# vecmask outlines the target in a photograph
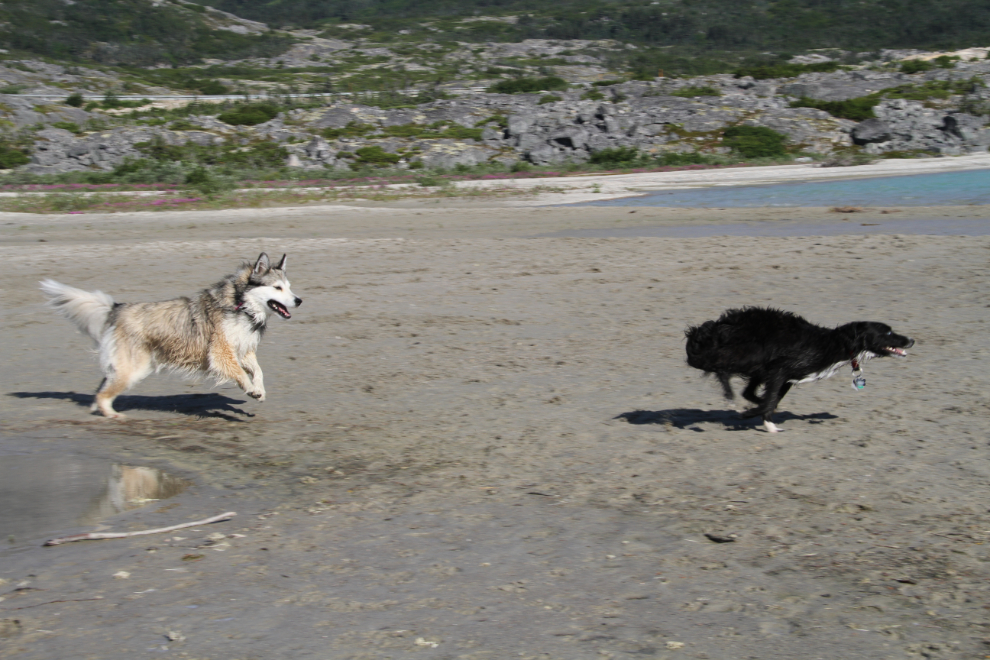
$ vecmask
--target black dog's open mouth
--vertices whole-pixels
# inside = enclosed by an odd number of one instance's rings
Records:
[[[289,313],[286,307],[277,301],[273,300],[269,300],[267,303],[270,308],[276,313],[282,317],[286,319],[292,318],[290,313]]]
[[[890,347],[886,347],[885,350],[889,353],[896,356],[903,357],[907,357],[907,352],[903,349]]]

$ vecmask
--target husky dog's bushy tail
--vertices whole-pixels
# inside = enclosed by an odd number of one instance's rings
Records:
[[[86,334],[99,344],[111,311],[115,304],[110,296],[100,291],[91,292],[71,287],[50,279],[39,282],[42,291],[48,298],[48,305],[77,326],[81,332]]]

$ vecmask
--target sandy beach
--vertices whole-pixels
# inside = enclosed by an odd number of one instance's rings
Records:
[[[38,548],[45,537],[12,540],[0,563],[0,658],[395,658],[588,660],[601,658],[820,659],[978,658],[990,655],[990,515],[987,504],[989,237],[878,233],[889,219],[986,225],[986,207],[919,207],[838,214],[824,208],[689,209],[535,206],[531,202],[447,200],[329,207],[75,216],[0,214],[0,255],[4,264],[1,421],[3,447],[25,454],[75,453],[129,465],[158,467],[195,483],[181,495],[108,519],[99,528],[133,532],[237,511],[232,521],[165,535]],[[269,398],[258,404],[236,388],[157,374],[117,401],[125,421],[90,416],[87,405],[101,377],[88,341],[42,306],[36,283],[45,276],[131,302],[191,295],[262,251],[289,255],[291,287],[305,301],[289,321],[273,320],[259,351]],[[867,389],[854,391],[848,373],[792,390],[776,415],[782,434],[765,434],[722,399],[717,386],[684,364],[683,330],[732,306],[781,306],[826,326],[854,320],[881,320],[918,340],[907,359],[877,359],[866,365]],[[591,237],[566,233],[727,224],[849,222],[849,236]],[[659,185],[644,179],[605,183],[620,188]],[[577,191],[542,203],[584,199]],[[766,182],[784,174],[751,170]]]

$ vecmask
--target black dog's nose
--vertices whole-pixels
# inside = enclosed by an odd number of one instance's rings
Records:
[[[297,307],[301,305],[302,301],[302,299],[297,297],[295,299],[295,306]]]
[[[909,339],[909,341],[906,347],[907,348],[911,348],[915,344],[915,340],[913,339]]]

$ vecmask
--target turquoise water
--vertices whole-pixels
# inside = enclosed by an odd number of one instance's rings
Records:
[[[704,208],[854,206],[874,207],[990,204],[990,169],[970,171],[833,181],[789,183],[755,186],[739,186],[660,191],[639,196],[580,204],[599,206],[647,206]]]

